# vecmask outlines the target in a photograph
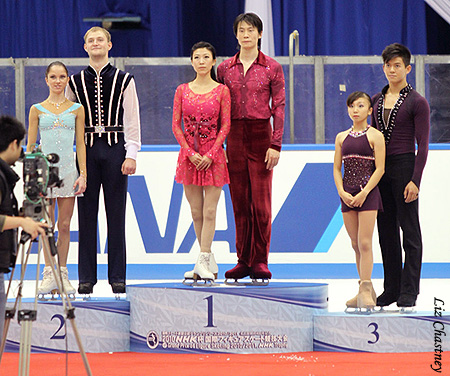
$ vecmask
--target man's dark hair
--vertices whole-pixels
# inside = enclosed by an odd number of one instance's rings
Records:
[[[18,144],[22,141],[26,133],[26,131],[22,123],[15,118],[10,116],[0,116],[0,152],[5,151],[12,142],[16,140]]]
[[[251,25],[257,29],[260,35],[263,30],[263,25],[262,21],[259,16],[254,13],[243,13],[236,17],[234,21],[233,28],[235,36],[237,36],[238,27],[241,22],[245,22]],[[261,39],[259,39],[258,42],[258,49],[262,48],[261,47]]]
[[[383,50],[382,55],[383,63],[385,64],[387,63],[394,58],[398,57],[402,58],[403,61],[405,66],[406,67],[410,65],[411,57],[411,53],[409,49],[405,46],[399,43],[394,43],[390,45],[389,45]]]
[[[349,106],[354,103],[357,99],[362,98],[366,99],[369,103],[369,107],[372,107],[372,103],[371,98],[367,93],[360,91],[355,91],[349,95],[346,101],[347,107],[351,107]]]

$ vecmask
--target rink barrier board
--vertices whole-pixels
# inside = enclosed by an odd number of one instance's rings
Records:
[[[339,200],[332,177],[334,145],[283,145],[283,155],[274,173],[273,190],[273,217],[271,247],[269,262],[275,279],[316,279],[357,278],[354,257],[343,223]],[[126,225],[128,272],[128,280],[180,279],[186,270],[191,270],[199,251],[192,223],[191,213],[181,185],[174,182],[178,146],[147,145],[139,152],[137,173],[129,177]],[[430,146],[430,151],[421,184],[420,199],[421,226],[424,246],[423,271],[422,278],[446,278],[450,269],[449,245],[442,238],[450,224],[450,203],[441,187],[450,184],[450,175],[442,174],[442,167],[450,163],[450,145],[435,144]],[[218,206],[215,238],[212,246],[220,266],[219,277],[223,277],[223,272],[236,262],[234,221],[229,188],[225,185]],[[100,200],[98,238],[99,280],[107,280],[107,237],[105,211],[102,198]],[[78,233],[77,206],[71,224],[71,239],[68,263],[70,275],[77,274]],[[375,268],[373,278],[382,278],[381,254],[376,231],[373,238]],[[19,202],[23,202],[23,183],[18,181],[15,192]],[[32,252],[28,266],[36,262],[36,251]],[[26,278],[34,279],[35,275],[28,272]]]

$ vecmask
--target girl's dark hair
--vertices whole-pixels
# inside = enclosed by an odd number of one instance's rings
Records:
[[[55,61],[51,63],[50,63],[47,68],[45,73],[45,77],[47,77],[51,68],[54,66],[62,66],[66,72],[67,76],[68,74],[68,70],[64,63],[63,63],[60,61]]]
[[[259,16],[254,13],[243,13],[236,17],[234,21],[233,28],[235,36],[237,36],[238,27],[241,22],[245,22],[251,25],[257,29],[258,30],[258,34],[261,34],[263,30],[263,23]],[[258,49],[262,48],[261,47],[261,37],[258,41]]]
[[[368,100],[370,107],[372,107],[372,103],[371,98],[367,93],[360,91],[355,91],[349,95],[346,102],[348,108],[349,106],[359,98],[364,98]]]
[[[193,59],[193,55],[196,50],[202,48],[204,48],[210,51],[214,60],[216,59],[216,51],[213,45],[209,43],[204,41],[201,41],[196,43],[192,46],[190,54],[190,59],[192,60]],[[210,72],[211,76],[211,78],[215,81],[217,81],[216,76],[216,74],[213,66]]]
[[[411,57],[411,53],[409,49],[405,46],[399,43],[394,43],[390,45],[389,45],[383,50],[382,55],[383,63],[385,64],[387,63],[394,58],[399,57],[403,60],[405,67],[409,66],[410,65]]]

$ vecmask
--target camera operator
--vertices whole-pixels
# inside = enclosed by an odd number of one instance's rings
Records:
[[[16,252],[17,244],[17,228],[21,227],[26,232],[34,239],[40,234],[45,235],[46,224],[34,221],[32,218],[18,217],[18,208],[17,201],[14,195],[13,190],[16,183],[20,178],[11,167],[19,158],[23,149],[20,144],[26,133],[24,126],[15,118],[7,116],[1,116],[0,119],[0,220],[0,338],[2,338],[6,301],[4,281],[4,273],[9,273],[12,261],[12,255]]]

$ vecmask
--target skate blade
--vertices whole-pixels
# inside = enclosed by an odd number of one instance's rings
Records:
[[[392,314],[399,313],[399,309],[390,309],[386,308],[383,306],[375,306],[372,313],[379,314]]]
[[[66,295],[68,299],[72,301],[76,300],[76,298],[75,293],[67,293]]]
[[[182,281],[183,285],[190,286],[192,286],[194,282],[194,279],[188,279],[190,278],[186,279],[186,278]]]
[[[407,314],[416,313],[416,311],[415,307],[400,307],[400,311],[399,309],[400,314]]]
[[[90,301],[91,299],[91,298],[90,294],[81,294],[83,295],[82,300],[85,301]]]
[[[115,293],[115,300],[122,300],[122,296],[126,294],[127,293]]]
[[[254,278],[253,276],[252,280],[252,284],[256,286],[265,286],[269,285],[269,279],[267,278]]]
[[[231,279],[226,278],[224,282],[226,285],[231,286],[267,286],[269,283],[269,281],[264,279],[259,279],[261,280],[256,279],[248,280],[244,280],[231,278]]]
[[[373,313],[374,313],[374,308],[363,308],[347,307],[344,312],[348,314],[365,315],[369,315]]]
[[[58,297],[57,292],[52,292],[48,293],[38,293],[38,300],[41,301],[54,301],[58,300]],[[51,295],[49,297],[45,296],[47,295]]]
[[[356,314],[363,315],[369,315],[373,313],[373,307],[360,307],[362,308],[358,308]]]
[[[203,279],[199,278],[197,279],[184,279],[184,281],[182,283],[187,286],[196,287],[207,287],[216,286],[217,284],[211,279]]]

